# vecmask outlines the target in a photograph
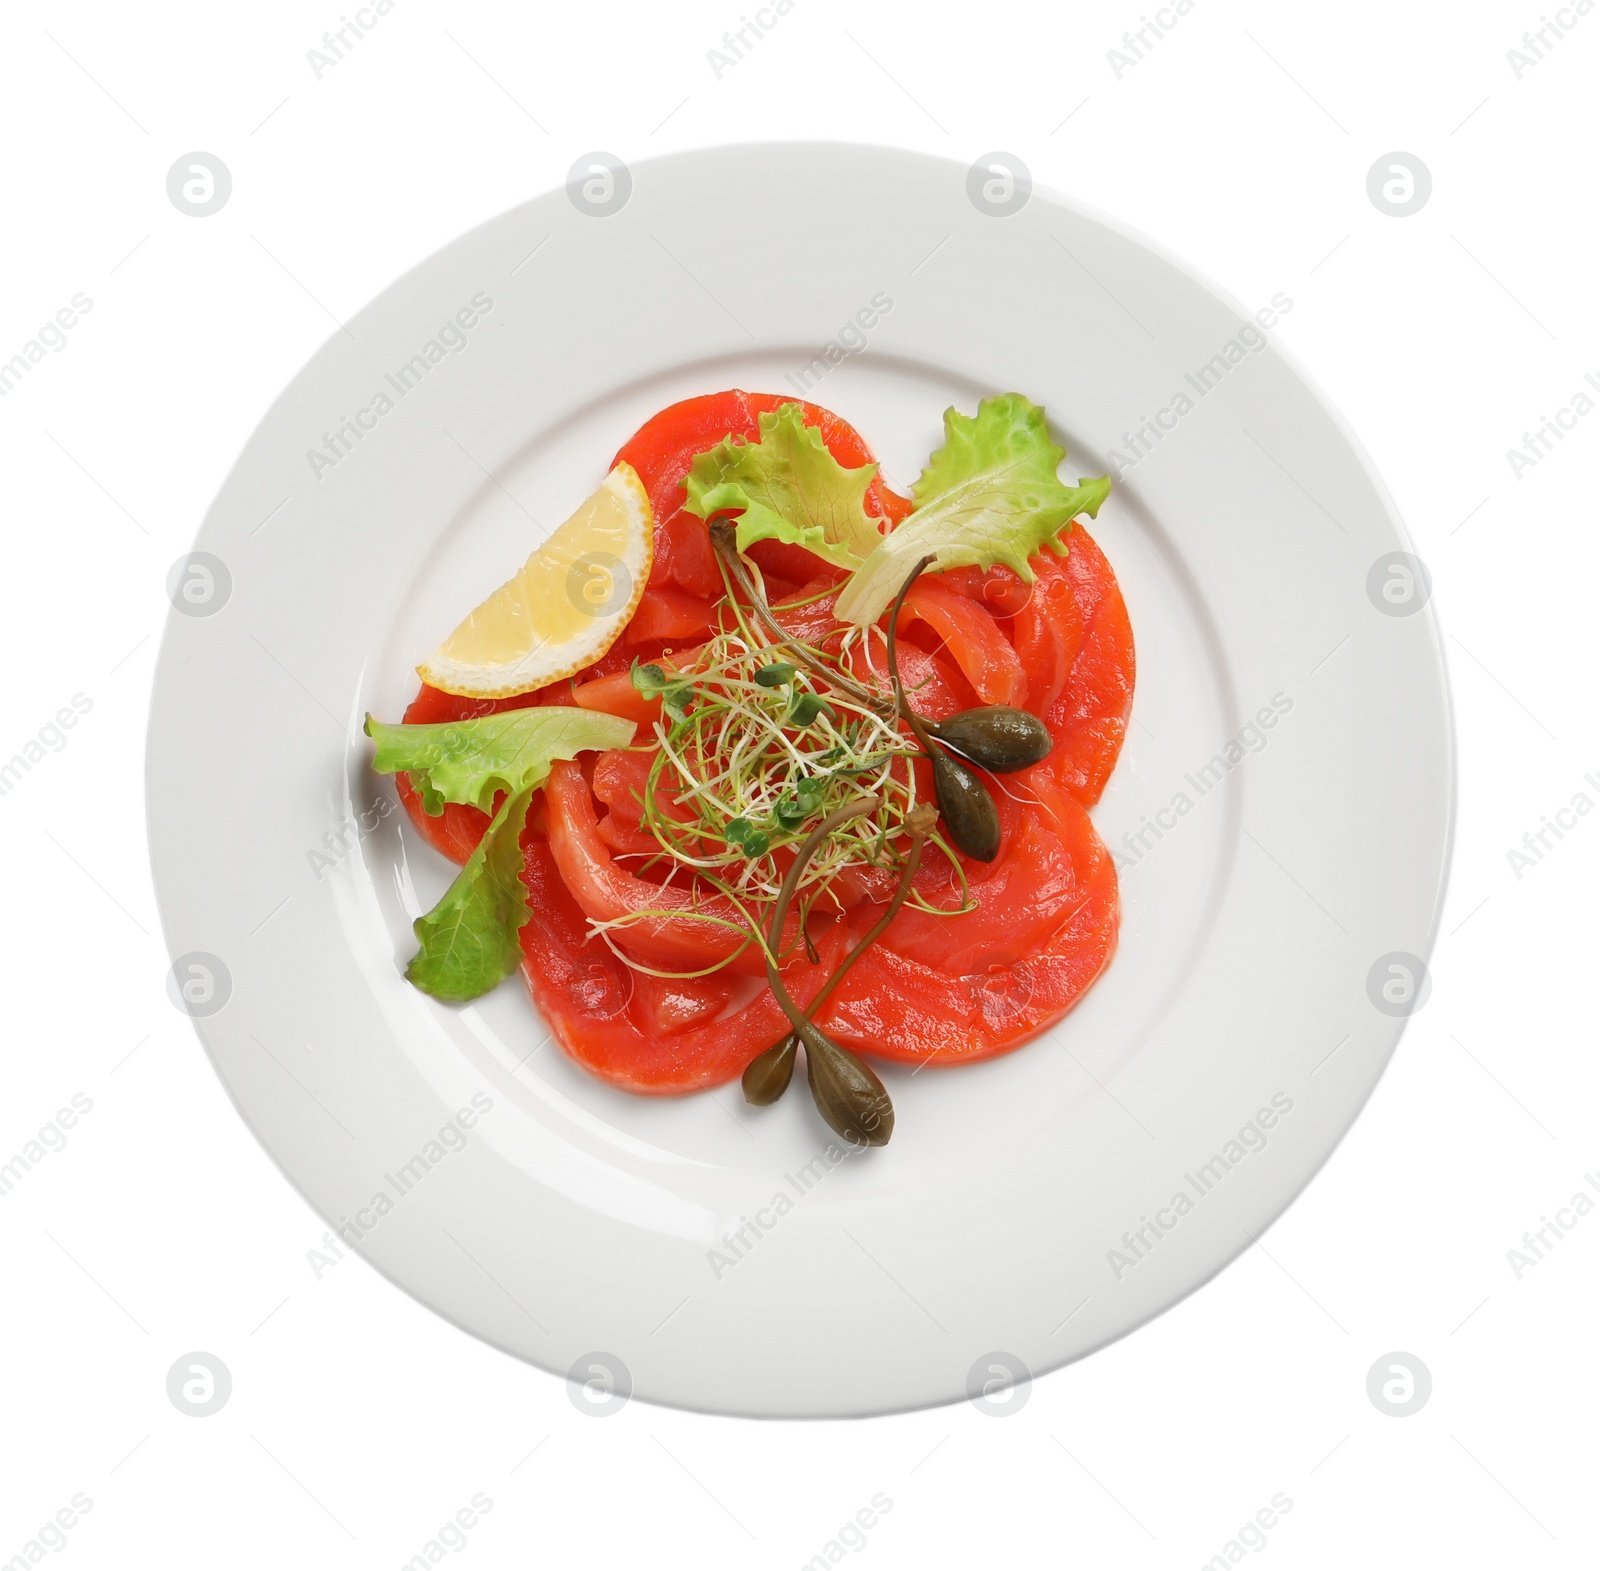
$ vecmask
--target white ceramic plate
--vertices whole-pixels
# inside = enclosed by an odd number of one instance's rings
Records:
[[[162,647],[148,746],[149,832],[163,922],[204,1045],[249,1126],[317,1209],[395,1282],[463,1328],[550,1371],[604,1365],[641,1397],[750,1416],[866,1414],[952,1401],[995,1362],[1040,1374],[1129,1331],[1203,1282],[1258,1236],[1325,1160],[1372,1089],[1425,985],[1451,835],[1452,745],[1439,640],[1394,509],[1347,430],[1240,307],[1138,238],[1041,190],[1007,213],[958,165],[902,152],[835,145],[770,145],[680,155],[637,167],[598,208],[560,190],[483,225],[405,276],[327,343],[266,415],[205,520]],[[470,1008],[440,1007],[402,981],[412,919],[442,893],[453,870],[416,838],[367,764],[362,714],[399,718],[420,656],[597,483],[617,446],[659,406],[726,385],[807,395],[852,419],[902,488],[937,444],[943,408],[1014,388],[1044,404],[1069,450],[1068,477],[1126,469],[1094,532],[1120,575],[1138,644],[1138,687],[1128,744],[1094,819],[1122,860],[1124,920],[1115,962],[1074,1012],[1048,1035],[997,1062],[923,1074],[885,1067],[898,1118],[891,1146],[836,1162],[808,1097],[747,1109],[736,1085],[680,1100],[633,1099],[587,1077],[555,1048],[516,981]],[[880,295],[866,349],[831,362],[825,348]],[[332,464],[311,459],[344,423],[361,429]]]

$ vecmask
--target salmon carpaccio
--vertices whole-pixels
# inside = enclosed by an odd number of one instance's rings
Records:
[[[1041,764],[989,782],[1003,822],[1000,854],[988,865],[962,858],[975,910],[945,917],[905,907],[827,1001],[816,1020],[833,1039],[874,1057],[937,1065],[978,1061],[1017,1047],[1061,1017],[1102,972],[1115,947],[1120,907],[1113,861],[1089,819],[1122,746],[1134,687],[1134,648],[1125,604],[1108,562],[1081,523],[1073,525],[1066,557],[1042,551],[1031,587],[1006,568],[950,570],[915,585],[900,620],[901,662],[918,711],[936,719],[978,703],[1015,703],[1044,719],[1055,745]],[[680,1094],[728,1082],[789,1029],[752,948],[712,976],[671,981],[628,966],[588,923],[649,910],[612,939],[651,971],[693,971],[713,964],[735,947],[727,931],[671,914],[687,895],[653,881],[646,865],[658,845],[640,823],[639,803],[652,754],[617,750],[557,764],[529,814],[522,841],[531,918],[521,930],[524,973],[534,1001],[566,1053],[600,1078],[636,1094]],[[633,690],[630,664],[690,650],[712,633],[723,587],[704,521],[682,509],[690,461],[728,436],[759,440],[758,414],[796,400],[733,390],[678,402],[651,418],[617,454],[638,472],[654,508],[654,558],[648,589],[622,637],[602,660],[577,676],[511,699],[479,702],[423,687],[405,714],[407,724],[460,719],[533,704],[575,704],[637,720],[646,739],[659,707]],[[814,962],[801,946],[782,974],[803,1009],[852,944],[882,913],[890,888],[870,877],[836,879],[837,898],[809,919]],[[836,629],[830,591],[845,575],[801,548],[764,540],[751,548],[778,619],[815,643]],[[456,863],[465,862],[490,822],[478,809],[453,804],[431,817],[402,773],[397,788],[416,829]],[[800,406],[840,464],[855,468],[872,460],[864,441],[842,418],[811,404]],[[959,884],[946,856],[929,853],[915,883],[930,905],[959,906]],[[913,507],[877,477],[866,506],[892,529]]]

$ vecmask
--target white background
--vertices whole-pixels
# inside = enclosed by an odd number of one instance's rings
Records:
[[[94,308],[0,405],[5,541],[0,756],[22,748],[76,692],[93,704],[67,741],[0,799],[8,1010],[0,1088],[0,1162],[79,1092],[94,1108],[0,1202],[0,1565],[79,1491],[94,1503],[51,1557],[91,1566],[400,1567],[479,1491],[494,1503],[450,1563],[802,1567],[877,1493],[893,1501],[858,1551],[876,1565],[1201,1566],[1279,1492],[1294,1506],[1247,1556],[1285,1565],[1593,1565],[1600,1213],[1584,1218],[1518,1280],[1506,1253],[1600,1170],[1592,997],[1599,820],[1587,817],[1518,878],[1506,855],[1600,773],[1593,672],[1597,410],[1519,480],[1505,454],[1600,372],[1592,147],[1600,14],[1556,13],[1575,25],[1520,81],[1508,59],[1537,6],[1349,4],[1333,10],[1201,0],[1119,78],[1106,55],[1141,18],[1134,4],[933,8],[801,0],[720,79],[706,56],[741,19],[736,3],[558,9],[402,0],[320,80],[308,61],[337,6],[11,6],[0,24],[1,360],[81,290]],[[795,136],[882,141],[968,161],[996,147],[1021,155],[1036,177],[1145,231],[1253,308],[1281,290],[1295,301],[1277,332],[1352,424],[1384,476],[1432,573],[1452,674],[1461,756],[1457,847],[1432,996],[1345,1144],[1264,1241],[1179,1308],[1087,1362],[1036,1381],[1023,1408],[998,1422],[966,1405],[864,1423],[745,1423],[631,1405],[603,1422],[576,1412],[563,1383],[469,1340],[349,1257],[317,1278],[306,1258],[324,1229],[246,1132],[167,992],[142,826],[142,732],[167,573],[264,408],[330,331],[400,273],[470,226],[562,181],[578,154],[601,147],[630,161],[708,143]],[[168,202],[166,171],[191,149],[221,156],[235,181],[227,207],[197,221]],[[164,1390],[173,1360],[199,1348],[228,1364],[234,1393],[213,1418],[180,1415]],[[1415,217],[1385,217],[1366,196],[1367,169],[1395,149],[1429,165],[1434,194]],[[1415,1417],[1387,1417],[1366,1396],[1367,1370],[1394,1349],[1428,1365],[1434,1392]],[[740,232],[736,194],[705,222]]]

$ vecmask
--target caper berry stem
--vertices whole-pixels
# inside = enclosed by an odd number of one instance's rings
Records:
[[[977,773],[959,757],[934,745],[926,723],[908,704],[899,670],[897,648],[897,624],[908,592],[922,573],[936,558],[927,554],[913,566],[892,604],[887,637],[887,662],[899,714],[906,720],[932,767],[936,794],[952,840],[964,854],[988,863],[999,854],[1001,826],[995,801]]]
[[[912,840],[894,893],[884,912],[853,946],[844,960],[815,996],[806,1010],[807,1017],[814,1017],[854,964],[883,933],[896,916],[908,897],[921,859],[926,839],[937,819],[937,813],[929,804],[921,803],[906,817],[905,827]]]
[[[841,806],[825,817],[800,845],[779,889],[770,918],[769,932],[769,969],[772,964],[770,956],[777,951],[788,906],[804,872],[805,866],[825,839],[841,826],[878,809],[883,804],[877,795],[867,795]]]
[[[881,712],[887,707],[882,694],[872,691],[838,669],[818,659],[804,642],[795,638],[782,627],[750,577],[738,551],[735,527],[725,519],[715,519],[709,527],[709,535],[714,549],[725,565],[735,585],[745,596],[758,620],[778,644],[792,652],[798,661],[814,674],[859,702]]]
[[[926,840],[937,819],[937,812],[927,803],[918,803],[904,822],[911,841],[894,894],[882,915],[859,939],[803,1012],[812,1021],[855,963],[884,932],[908,898]],[[800,1037],[793,1033],[752,1060],[741,1078],[746,1100],[755,1105],[768,1105],[778,1099],[788,1087]]]
[[[790,996],[779,972],[775,957],[780,946],[784,919],[806,864],[826,837],[842,825],[875,810],[881,803],[877,796],[868,796],[842,806],[826,817],[801,844],[781,885],[771,913],[766,960],[766,969],[770,988],[794,1029],[804,1039],[809,1020]]]
[[[936,558],[934,554],[927,554],[914,565],[901,587],[890,610],[886,647],[886,661],[898,712],[911,728],[922,748],[929,757],[933,757],[933,746],[921,717],[912,709],[906,696],[899,670],[897,654],[897,630],[901,612],[908,593],[920,576]]]
[[[829,1126],[850,1141],[868,1145],[886,1144],[893,1129],[893,1108],[882,1082],[860,1057],[828,1039],[794,1001],[783,982],[774,957],[781,939],[783,920],[805,866],[823,840],[839,826],[878,808],[881,799],[869,796],[834,810],[802,843],[780,889],[773,908],[766,961],[768,986],[793,1027],[794,1034],[806,1047],[808,1080],[816,1105]],[[768,1052],[775,1060],[786,1057],[787,1042]]]

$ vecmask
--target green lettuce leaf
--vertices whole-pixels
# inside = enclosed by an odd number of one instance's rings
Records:
[[[434,998],[463,1002],[489,991],[516,968],[521,958],[519,931],[529,919],[520,840],[533,790],[546,783],[554,760],[574,758],[580,751],[627,746],[637,729],[631,721],[574,707],[538,706],[448,723],[389,726],[367,717],[365,729],[377,745],[373,766],[380,773],[407,772],[429,815],[439,815],[448,801],[495,813],[488,830],[439,903],[412,924],[421,947],[406,969],[407,979]],[[503,791],[506,798],[494,812],[494,797]]]
[[[421,947],[406,969],[407,979],[424,992],[442,1000],[467,1001],[488,992],[515,969],[522,958],[518,932],[531,916],[521,875],[524,863],[520,839],[532,793],[531,787],[506,798],[485,835],[440,902],[412,925]]]
[[[555,760],[573,758],[583,750],[625,747],[633,740],[635,722],[576,707],[536,706],[453,722],[391,726],[367,717],[365,729],[376,745],[373,767],[380,773],[407,772],[429,815],[439,816],[446,802],[468,804],[490,813],[497,793],[512,795],[543,785]]]
[[[694,458],[686,482],[686,510],[705,520],[722,510],[744,509],[737,523],[737,547],[742,553],[755,541],[770,538],[803,547],[839,567],[857,569],[881,543],[879,521],[865,511],[864,498],[877,469],[875,462],[850,470],[835,461],[818,430],[805,424],[800,404],[789,403],[759,416],[760,438],[754,443],[729,438]]]
[[[865,626],[879,620],[917,560],[933,553],[932,572],[962,566],[1010,566],[1028,584],[1036,578],[1027,558],[1047,547],[1063,556],[1069,547],[1061,537],[1079,513],[1094,517],[1110,490],[1109,476],[1080,482],[1075,488],[1062,484],[1055,473],[1066,452],[1051,440],[1042,409],[1014,392],[981,401],[975,418],[946,410],[944,442],[911,490],[917,509],[881,542],[848,581],[835,606],[838,619]]]

